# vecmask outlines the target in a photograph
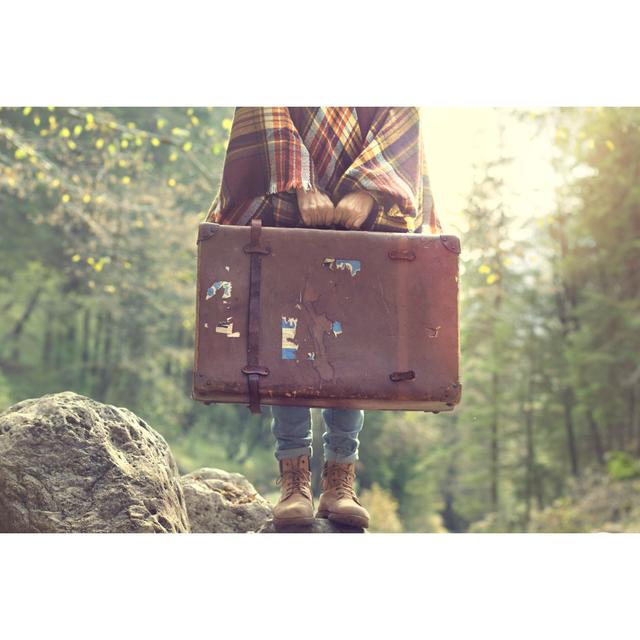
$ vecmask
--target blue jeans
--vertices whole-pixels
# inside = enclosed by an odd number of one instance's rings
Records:
[[[352,462],[358,459],[358,434],[362,429],[364,421],[364,411],[355,409],[344,409],[324,408],[322,414],[326,427],[323,437],[324,460],[334,460],[341,463]],[[312,433],[310,408],[305,407],[271,405],[273,419],[271,425],[271,430],[276,439],[276,446],[275,457],[279,460],[286,457],[294,457],[304,454],[312,455]]]

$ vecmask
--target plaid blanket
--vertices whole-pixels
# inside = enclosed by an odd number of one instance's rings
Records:
[[[208,212],[206,220],[226,224],[245,225],[258,216],[266,226],[297,226],[302,224],[295,192],[296,188],[317,189],[325,192],[336,205],[345,194],[358,190],[367,191],[376,200],[371,212],[361,229],[377,231],[419,232],[423,224],[428,225],[433,234],[443,230],[435,210],[427,170],[418,109],[387,107],[372,108],[268,107],[238,107],[235,112],[219,191]],[[362,135],[357,109],[367,109],[368,130]]]

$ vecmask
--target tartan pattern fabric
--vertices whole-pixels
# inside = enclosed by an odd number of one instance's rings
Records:
[[[370,214],[360,229],[378,231],[419,232],[425,223],[433,234],[442,231],[433,200],[428,175],[418,109],[413,107],[391,107],[369,108],[370,125],[364,136],[360,128],[357,107],[238,107],[235,111],[219,190],[205,220],[225,224],[246,225],[254,218],[260,218],[266,226],[301,226],[302,222],[297,204],[296,189],[317,189],[325,192],[335,205],[349,192],[366,190],[376,201]]]

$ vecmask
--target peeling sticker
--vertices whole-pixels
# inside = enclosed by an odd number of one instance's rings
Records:
[[[207,300],[212,297],[216,295],[217,291],[221,289],[223,290],[222,299],[231,297],[232,286],[231,282],[227,281],[215,281],[208,289],[206,295]]]
[[[225,270],[228,271],[230,271],[230,267],[229,266],[225,266]]]
[[[209,324],[206,322],[205,321],[204,326],[205,328],[209,328]]]
[[[282,328],[282,359],[289,360],[296,359],[296,357],[298,346],[295,342],[295,334],[296,332],[298,319],[295,317],[289,317],[282,316],[281,326]]]
[[[233,326],[232,317],[229,317],[224,321],[219,322],[216,327],[216,332],[224,334],[228,337],[240,337],[240,333],[236,331],[235,333],[233,330]]]
[[[335,337],[342,333],[342,326],[340,322],[338,321],[332,321],[332,324],[331,331]]]
[[[315,352],[308,352],[307,355],[307,359],[310,360],[315,360]]]
[[[353,259],[340,259],[327,257],[324,260],[322,265],[331,270],[347,270],[353,278],[361,269],[361,261]]]
[[[428,327],[426,328],[427,332],[427,337],[430,338],[436,338],[441,327],[442,326],[438,326],[436,327]]]

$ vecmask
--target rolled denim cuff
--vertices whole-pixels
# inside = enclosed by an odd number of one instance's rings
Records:
[[[324,450],[324,457],[325,461],[334,461],[341,464],[348,463],[355,463],[358,459],[358,453],[357,451],[352,454],[346,456],[337,453],[325,447]]]
[[[301,455],[305,455],[312,456],[312,447],[300,447],[291,449],[277,450],[274,455],[278,461],[285,458],[290,458],[297,457]]]

